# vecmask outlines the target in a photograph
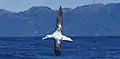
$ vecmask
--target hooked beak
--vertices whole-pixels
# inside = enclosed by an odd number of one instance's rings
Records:
[[[47,38],[48,37],[44,37],[44,38],[41,39],[43,40]]]

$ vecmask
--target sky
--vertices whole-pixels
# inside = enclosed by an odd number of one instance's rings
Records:
[[[105,3],[103,4],[110,3],[119,3],[120,1],[120,0],[0,0],[0,9],[4,9],[15,12],[18,12],[26,10],[33,6],[47,6],[51,8],[56,10],[57,9],[58,9],[60,5],[63,7],[76,8],[78,6],[89,4],[98,3]]]

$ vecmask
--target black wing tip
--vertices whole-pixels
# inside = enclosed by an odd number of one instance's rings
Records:
[[[59,7],[62,8],[62,6]]]
[[[60,51],[59,50],[55,50],[57,51],[53,51],[55,52],[55,56],[59,56],[60,55]]]
[[[60,5],[59,10],[62,10],[62,6],[61,7]]]

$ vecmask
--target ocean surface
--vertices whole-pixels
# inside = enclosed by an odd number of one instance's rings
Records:
[[[53,47],[54,47],[53,45],[54,43],[52,39],[44,40],[40,39],[43,37],[1,37],[0,40],[0,59],[120,59],[120,37],[116,36],[117,37],[111,36],[113,37],[101,37],[98,36],[94,37],[73,37],[71,38],[75,41],[71,42],[63,41],[62,44],[61,51],[61,55],[59,56],[55,56],[54,54]]]

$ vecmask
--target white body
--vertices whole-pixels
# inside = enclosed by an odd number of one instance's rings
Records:
[[[60,43],[60,40],[73,41],[72,39],[63,35],[62,35],[60,31],[55,31],[54,33],[50,35],[46,35],[46,37],[42,38],[43,40],[49,38],[53,38],[59,42],[56,43]]]

